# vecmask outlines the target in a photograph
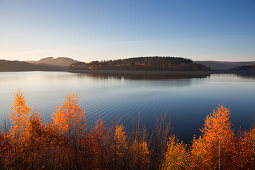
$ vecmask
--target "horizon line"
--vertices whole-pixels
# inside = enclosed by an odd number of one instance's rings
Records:
[[[53,59],[62,58],[67,58],[75,60],[79,62],[84,62],[101,61],[106,61],[123,59],[127,59],[143,57],[176,57],[189,59],[196,62],[206,61],[207,62],[255,62],[255,58],[254,60],[228,60],[220,59],[216,60],[210,59],[198,60],[194,60],[191,58],[186,57],[182,56],[178,56],[156,55],[152,55],[150,56],[134,56],[119,58],[105,59],[98,59],[88,61],[84,61],[76,59],[73,59],[76,57],[62,56],[48,56],[42,57],[38,59],[33,60],[31,59],[22,60],[16,59],[11,59],[11,60],[4,58],[0,58],[0,60],[15,61],[25,61],[23,62],[32,61],[38,61],[42,59],[49,58],[55,58]]]

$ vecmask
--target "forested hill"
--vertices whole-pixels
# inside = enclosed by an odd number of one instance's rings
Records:
[[[36,65],[42,65],[52,67],[57,67],[68,68],[71,64],[79,62],[70,58],[64,57],[56,57],[58,58],[50,57],[46,57],[48,58],[43,58],[38,61],[26,61],[29,63]]]
[[[0,71],[27,71],[34,70],[37,68],[34,65],[26,62],[14,61],[0,60]]]
[[[244,65],[246,66],[242,66],[231,69],[233,70],[254,70],[255,72],[255,65]]]
[[[224,61],[193,61],[196,63],[204,65],[211,68],[213,70],[231,70],[231,69],[243,66],[251,65],[255,65],[255,61],[238,62]]]
[[[49,66],[40,64],[37,65],[22,61],[16,61],[0,60],[0,70],[1,72],[16,71],[52,71],[64,70],[61,68],[53,66]]]
[[[70,68],[72,70],[153,70],[172,71],[207,71],[211,69],[203,65],[195,63],[193,63],[193,61],[189,59],[178,57],[135,57],[137,58],[120,59],[116,60],[100,61],[95,61],[88,63],[76,63],[71,65]]]

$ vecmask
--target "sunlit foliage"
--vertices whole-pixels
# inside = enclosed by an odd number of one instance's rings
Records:
[[[243,169],[247,169],[251,167],[255,167],[255,126],[248,131],[244,131],[240,136],[237,143],[237,153],[235,159],[238,168]]]
[[[161,167],[161,169],[187,169],[189,165],[189,155],[186,149],[187,149],[187,146],[181,141],[179,141],[174,135],[169,138],[169,141],[167,145],[167,150],[165,154],[164,155],[163,163]]]
[[[95,124],[90,134],[90,144],[92,156],[93,158],[92,163],[94,168],[99,168],[103,169],[107,168],[110,164],[112,152],[111,151],[111,140],[110,131],[105,125],[102,119],[98,119]]]
[[[122,169],[127,167],[126,162],[127,164],[128,150],[128,145],[126,133],[124,130],[124,126],[122,125],[118,125],[115,127],[114,136],[114,154],[115,168],[120,168]]]
[[[147,143],[146,141],[139,141],[136,139],[135,139],[132,144],[130,149],[131,155],[131,161],[133,164],[133,168],[142,169],[149,169],[150,162],[149,155],[150,154]]]
[[[143,127],[139,116],[135,129],[131,133],[126,130],[123,125],[117,123],[112,126],[104,123],[102,119],[97,120],[92,128],[87,128],[86,116],[81,104],[79,102],[79,97],[73,94],[67,95],[62,105],[56,109],[52,116],[53,122],[43,122],[40,116],[36,111],[32,112],[26,104],[22,91],[18,90],[14,96],[14,103],[9,114],[11,125],[5,132],[0,132],[0,169],[254,169],[255,161],[255,129],[254,125],[250,130],[241,131],[238,135],[235,134],[230,121],[230,110],[221,105],[213,111],[213,113],[206,117],[204,125],[198,138],[194,137],[191,147],[189,147],[170,133],[170,124],[163,118],[156,124],[151,136],[149,138],[145,127]]]
[[[232,129],[230,119],[229,121],[230,114],[230,110],[221,105],[215,110],[214,110],[212,114],[206,117],[205,121],[204,126],[201,130],[202,134],[198,139],[194,139],[192,146],[192,155],[194,159],[199,167],[210,168],[208,167],[223,169],[229,168],[234,166],[232,160],[234,153],[234,145],[235,147],[234,138],[234,133]]]
[[[137,122],[135,131],[134,138],[131,144],[130,149],[131,164],[131,168],[136,169],[149,169],[151,166],[150,157],[150,153],[146,139],[147,133],[145,128],[144,127],[142,128],[140,116],[140,113]]]
[[[77,95],[71,94],[66,96],[62,106],[57,108],[55,113],[53,113],[53,117],[52,115],[54,125],[56,125],[59,130],[70,137],[71,137],[72,133],[73,135],[77,135],[83,133],[85,129],[86,125],[86,119],[85,112],[79,102],[79,98]]]
[[[30,115],[30,109],[26,104],[26,100],[24,99],[23,92],[19,90],[15,93],[14,98],[14,103],[9,114],[9,117],[12,122],[12,125],[9,134],[14,141],[15,139],[15,142],[21,142],[25,140],[28,136],[29,131],[28,130]]]

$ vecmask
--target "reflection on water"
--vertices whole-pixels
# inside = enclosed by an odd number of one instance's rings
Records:
[[[66,94],[70,92],[79,94],[82,103],[86,112],[88,122],[93,122],[99,117],[103,118],[107,123],[113,120],[120,120],[128,128],[132,127],[132,123],[137,119],[139,113],[147,128],[150,129],[154,124],[156,119],[165,114],[168,119],[172,122],[173,131],[182,139],[186,142],[191,141],[194,133],[198,133],[203,123],[203,119],[219,104],[223,104],[231,109],[231,119],[236,127],[249,128],[255,115],[255,79],[244,75],[222,74],[214,74],[210,76],[189,77],[185,76],[161,76],[149,75],[151,76],[139,75],[93,74],[86,74],[59,72],[15,72],[11,73],[0,73],[0,118],[1,126],[4,126],[3,119],[8,116],[9,108],[13,103],[12,93],[19,88],[23,90],[29,106],[33,107],[37,106],[42,116],[43,120],[51,120],[50,116],[55,109],[57,105],[61,104]]]
[[[200,78],[205,78],[211,76],[209,75],[157,75],[139,74],[114,74],[108,73],[104,74],[96,73],[78,73],[73,75],[80,77],[86,76],[84,77],[89,77],[97,79],[117,79],[134,80],[159,80],[176,79],[183,79]]]
[[[255,79],[255,74],[237,74],[237,76],[241,77],[239,78],[248,79]]]

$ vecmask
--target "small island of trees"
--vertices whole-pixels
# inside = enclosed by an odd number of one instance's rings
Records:
[[[124,59],[113,60],[103,61],[95,61],[88,63],[83,63],[81,62],[72,64],[70,67],[70,70],[131,70],[129,71],[138,70],[146,70],[151,71],[149,70],[166,71],[208,71],[211,69],[203,65],[195,63],[193,63],[193,61],[189,59],[178,57],[160,57],[156,56],[154,57],[140,57]]]

